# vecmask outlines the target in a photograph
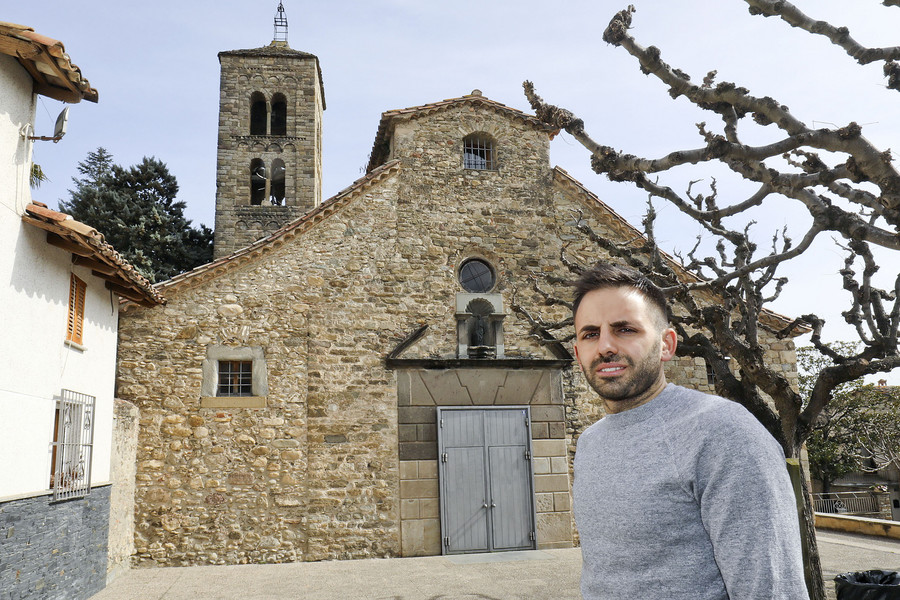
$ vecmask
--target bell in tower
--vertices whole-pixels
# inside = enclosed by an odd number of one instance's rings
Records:
[[[321,154],[322,120],[325,103],[323,84],[318,58],[313,54],[291,49],[287,40],[287,20],[283,3],[279,2],[274,22],[274,38],[269,45],[252,49],[223,51],[218,54],[221,68],[214,251],[215,258],[226,256],[273,232],[321,204],[322,170]]]

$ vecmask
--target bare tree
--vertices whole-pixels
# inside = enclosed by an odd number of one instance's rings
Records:
[[[900,178],[889,153],[872,146],[857,124],[812,130],[772,97],[757,97],[734,83],[715,81],[716,71],[708,73],[698,85],[684,72],[663,62],[659,48],[640,46],[629,32],[635,9],[631,5],[614,16],[602,37],[606,42],[622,48],[638,60],[641,71],[660,80],[673,98],[683,97],[718,120],[716,125],[696,124],[704,145],[653,158],[638,157],[599,143],[586,133],[584,123],[569,111],[544,102],[529,81],[524,83],[525,93],[538,118],[569,133],[590,152],[592,169],[616,182],[627,182],[645,191],[651,199],[644,223],[646,239],[623,245],[612,244],[583,218],[576,218],[576,227],[606,253],[641,271],[666,290],[673,305],[680,355],[704,358],[716,374],[716,392],[744,404],[780,442],[787,457],[796,459],[815,422],[839,384],[900,366],[897,331],[900,324],[900,261],[892,257],[887,287],[876,286],[878,266],[871,247],[881,247],[892,253],[900,250]],[[823,319],[812,313],[802,315],[787,327],[776,328],[765,307],[777,298],[789,280],[777,273],[780,266],[802,255],[821,234],[835,235],[847,258],[834,283],[840,281],[850,300],[844,319],[855,328],[860,343],[858,351],[840,353],[822,342]],[[809,18],[787,1],[747,0],[752,15],[779,16],[792,25],[824,36],[861,62],[883,61],[889,87],[898,88],[899,48],[867,49],[855,41],[846,30]],[[807,402],[780,369],[768,362],[760,337],[792,335],[802,328],[812,332],[811,343],[833,362],[818,373]],[[669,203],[696,222],[716,241],[714,252],[703,252],[700,242],[686,255],[666,256],[658,249],[654,234],[654,198]],[[694,182],[681,194],[658,180],[677,166],[717,163],[758,187],[751,196],[724,201],[715,180],[704,193],[696,191]],[[753,211],[793,202],[804,208],[811,219],[796,244],[786,230],[773,232],[771,245],[761,250],[751,233]],[[825,598],[808,495],[804,494],[806,532],[812,569],[811,598]],[[535,336],[546,337],[546,331],[570,331],[571,319],[552,322],[517,305],[513,309],[532,325]],[[545,278],[533,287],[548,305],[568,305],[557,286],[564,278]],[[775,142],[756,147],[741,142],[745,128],[774,127],[781,133]],[[564,254],[563,259],[574,274],[587,266]]]

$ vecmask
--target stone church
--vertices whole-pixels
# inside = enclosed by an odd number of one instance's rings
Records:
[[[601,415],[566,346],[549,337],[540,343],[512,305],[551,316],[531,290],[531,276],[566,273],[559,256],[564,245],[581,257],[600,257],[572,226],[573,211],[581,211],[604,236],[624,242],[641,234],[548,158],[554,131],[530,115],[473,92],[460,97],[382,113],[365,175],[332,198],[321,200],[321,149],[324,90],[318,58],[277,41],[263,48],[222,52],[214,261],[157,286],[169,303],[153,308],[127,305],[121,313],[117,395],[140,410],[136,484],[135,561],[138,565],[232,564],[572,547],[577,541],[571,510],[571,460],[578,434]],[[704,362],[680,357],[667,366],[670,381],[711,391]],[[796,372],[792,342],[770,342],[773,360]]]

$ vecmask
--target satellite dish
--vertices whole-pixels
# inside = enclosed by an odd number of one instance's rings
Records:
[[[59,142],[63,137],[67,131],[67,127],[69,107],[65,107],[57,118],[55,125],[54,133],[52,137],[44,136],[29,136],[26,138],[30,140],[51,141],[55,143]],[[25,138],[25,132],[21,133]]]
[[[61,112],[57,118],[54,131],[53,138],[54,143],[60,141],[67,131],[67,127],[69,107],[65,107]]]

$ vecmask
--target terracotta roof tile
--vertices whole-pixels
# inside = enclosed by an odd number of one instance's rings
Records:
[[[136,299],[142,304],[149,305],[165,304],[165,300],[160,292],[110,245],[96,229],[74,219],[68,214],[53,210],[38,202],[32,202],[27,207],[21,219],[26,223],[45,230],[61,239],[62,243],[72,248],[76,256],[94,261],[94,270],[101,269],[105,272],[95,274],[118,287],[112,290],[123,298]]]
[[[35,91],[40,94],[69,103],[77,103],[83,99],[93,102],[98,102],[98,93],[82,75],[81,70],[71,62],[62,42],[39,34],[29,27],[0,21],[0,53],[15,57],[29,73],[35,81]]]

